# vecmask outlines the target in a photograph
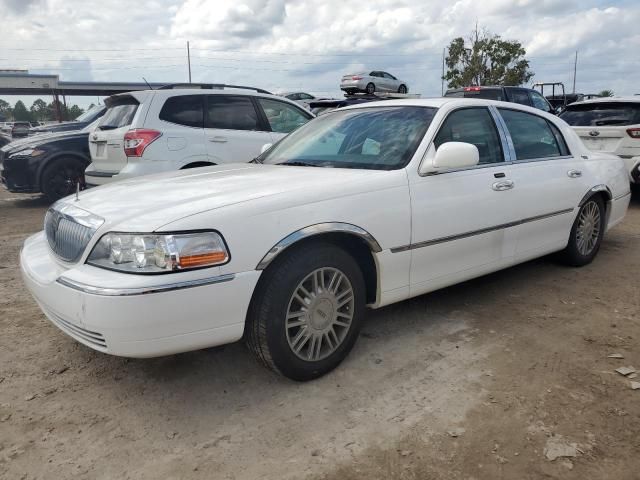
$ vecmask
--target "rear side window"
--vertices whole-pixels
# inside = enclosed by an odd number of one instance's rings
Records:
[[[309,121],[311,116],[305,113],[300,109],[292,105],[272,99],[259,98],[258,100],[264,111],[271,129],[273,132],[284,133],[289,133]]]
[[[480,158],[479,159],[479,164],[486,164],[502,162],[504,158],[500,139],[494,122],[490,114],[486,108],[465,108],[453,112],[447,117],[435,138],[434,143],[437,150],[443,143],[452,142],[463,142],[475,145],[478,149]]]
[[[570,125],[575,126],[622,126],[640,124],[640,103],[608,102],[598,102],[598,103],[575,105],[569,105],[560,117]]]
[[[125,127],[131,124],[140,103],[135,98],[131,97],[123,97],[110,102],[109,107],[98,125],[98,129],[103,130],[110,130]]]
[[[561,135],[557,130],[554,132],[553,127],[542,117],[524,112],[505,109],[498,109],[510,133],[514,146],[517,160],[523,160],[543,158],[558,157],[567,154],[565,145]]]
[[[203,95],[181,95],[168,98],[164,104],[158,117],[162,120],[173,123],[190,127],[203,128]]]
[[[241,96],[221,95],[207,95],[207,103],[205,123],[205,128],[210,128],[236,130],[259,130],[260,128],[257,112],[250,98]]]
[[[531,104],[528,93],[527,91],[519,89],[509,89],[509,95],[511,102],[526,105],[531,107]]]

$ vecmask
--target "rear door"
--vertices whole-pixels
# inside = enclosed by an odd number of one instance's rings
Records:
[[[513,200],[518,212],[518,238],[515,257],[520,261],[539,256],[562,248],[566,245],[574,218],[574,209],[578,206],[584,195],[593,185],[589,184],[588,174],[580,157],[574,157],[569,150],[560,130],[544,117],[518,110],[506,108],[497,108],[509,134],[514,151],[515,160],[510,168],[514,184]]]
[[[124,152],[124,135],[130,129],[141,103],[132,95],[126,94],[113,96],[105,100],[108,109],[89,137],[89,146],[92,163],[97,172],[118,173],[127,163],[127,158]]]
[[[570,104],[560,116],[564,120],[571,125],[586,146],[591,150],[611,153],[625,157],[640,156],[640,138],[634,137],[627,130],[640,129],[640,102],[594,102],[592,103]]]
[[[218,94],[206,95],[205,122],[205,133],[209,161],[216,164],[239,162],[249,162],[260,154],[263,145],[274,142],[268,128],[250,96]]]
[[[295,105],[285,102],[269,98],[256,97],[260,112],[264,114],[265,119],[271,132],[272,143],[275,143],[280,139],[309,121],[313,117],[310,113]]]

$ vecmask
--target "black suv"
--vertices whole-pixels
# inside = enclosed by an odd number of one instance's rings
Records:
[[[447,90],[444,96],[451,97],[477,98],[510,102],[517,103],[537,108],[549,113],[556,113],[554,108],[545,97],[535,90],[527,88],[511,86],[472,86]]]

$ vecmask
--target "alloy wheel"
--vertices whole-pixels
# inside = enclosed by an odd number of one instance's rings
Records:
[[[597,244],[600,233],[601,225],[601,216],[599,206],[595,201],[591,200],[582,207],[580,212],[576,232],[576,246],[581,255],[587,256],[593,251]]]

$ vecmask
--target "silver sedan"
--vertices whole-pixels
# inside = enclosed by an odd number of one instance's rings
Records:
[[[380,71],[373,71],[369,72],[344,75],[341,80],[340,89],[349,94],[360,92],[364,92],[368,94],[373,94],[377,92],[385,92],[408,93],[408,87],[407,83],[386,72]]]

